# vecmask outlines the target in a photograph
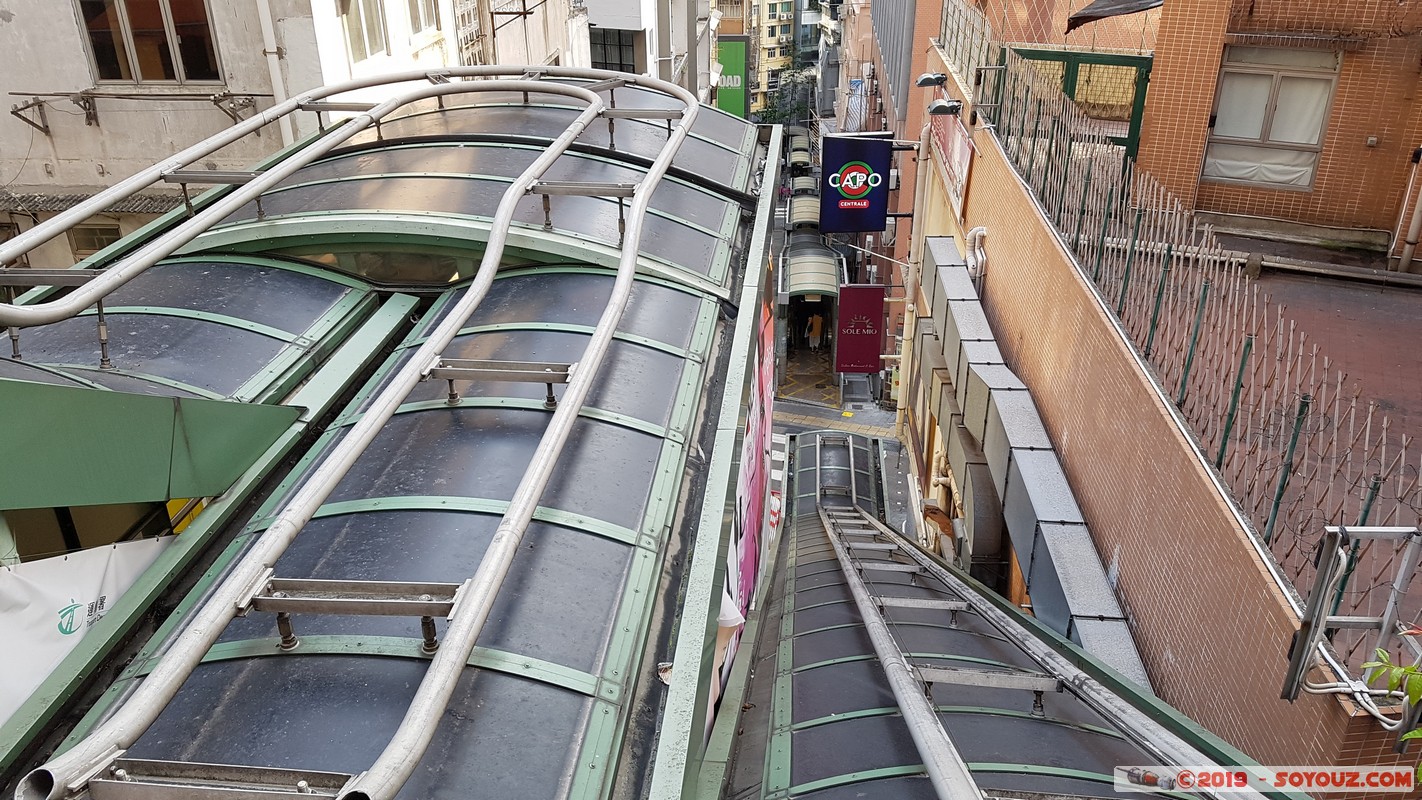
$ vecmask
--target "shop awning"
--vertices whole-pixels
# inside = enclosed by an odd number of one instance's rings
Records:
[[[1082,25],[1102,19],[1141,12],[1160,7],[1164,0],[1095,0],[1068,17],[1066,30],[1068,34]]]

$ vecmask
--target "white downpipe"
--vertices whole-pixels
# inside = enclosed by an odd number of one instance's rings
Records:
[[[275,105],[280,105],[287,100],[288,96],[280,65],[281,52],[277,46],[270,0],[256,0],[263,43],[263,53],[266,58]],[[295,138],[290,117],[284,115],[277,120],[283,147],[293,145]]]
[[[1412,214],[1398,265],[1398,271],[1406,273],[1410,271],[1410,267],[1420,235],[1422,235],[1422,193],[1415,200]],[[1413,171],[1415,175],[1419,158],[1422,154],[1422,147],[1413,152]]]
[[[931,120],[924,122],[918,143],[912,224],[911,243],[916,245],[909,260],[910,264],[905,276],[906,315],[913,315],[916,309],[916,300],[919,287],[919,274],[922,268],[926,237],[922,217],[924,213],[925,195],[924,185],[927,179],[927,169],[929,158]]]
[[[966,234],[965,249],[965,257],[970,277],[976,282],[980,296],[982,293],[982,288],[988,260],[982,242],[987,233],[987,229],[981,225],[972,229]]]
[[[1398,250],[1398,246],[1402,239],[1404,223],[1407,219],[1407,204],[1409,199],[1413,197],[1413,193],[1418,167],[1419,156],[1422,156],[1422,147],[1413,150],[1408,181],[1400,203],[1399,211],[1397,220],[1392,231],[1387,251],[1389,258]]]

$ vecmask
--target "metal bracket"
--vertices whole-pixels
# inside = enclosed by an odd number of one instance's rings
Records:
[[[171,170],[163,173],[161,177],[164,182],[184,184],[243,185],[259,177],[261,173],[249,171],[191,170]]]
[[[1368,629],[1378,631],[1373,649],[1387,649],[1404,627],[1398,624],[1397,612],[1400,601],[1405,595],[1413,573],[1422,557],[1422,535],[1417,527],[1361,527],[1325,526],[1317,558],[1315,580],[1302,616],[1300,627],[1291,640],[1288,653],[1289,663],[1280,697],[1291,702],[1296,700],[1306,675],[1314,664],[1316,650],[1328,629]],[[1405,543],[1388,599],[1380,617],[1330,616],[1327,611],[1333,600],[1333,587],[1340,580],[1349,546],[1354,539],[1371,539]],[[1408,638],[1402,638],[1417,656],[1422,658],[1422,650]]]
[[[119,758],[108,769],[109,775],[89,781],[91,796],[96,800],[178,800],[182,798],[214,798],[253,797],[300,800],[337,797],[352,775],[339,773],[260,767]]]
[[[0,286],[36,287],[40,286],[63,287],[82,286],[102,274],[94,270],[13,268],[0,268]]]
[[[602,117],[613,119],[680,119],[684,112],[674,109],[630,108],[607,108],[602,111]]]
[[[87,126],[99,126],[99,121],[97,111],[96,98],[87,92],[81,92],[70,95],[69,99],[82,109],[85,117],[85,122]]]
[[[422,377],[448,380],[449,384],[447,403],[452,406],[459,405],[460,397],[455,388],[455,380],[480,380],[543,383],[547,390],[543,406],[550,410],[556,408],[558,400],[552,388],[555,383],[569,383],[577,363],[534,362],[458,359],[446,359],[440,358]]]
[[[271,578],[264,589],[251,599],[250,608],[261,612],[385,616],[446,616],[453,607],[455,597],[462,584]]]
[[[882,596],[875,598],[878,605],[885,608],[912,608],[946,610],[955,612],[970,611],[972,607],[965,601],[941,599]]]
[[[49,136],[51,133],[45,112],[45,98],[36,98],[22,104],[12,105],[10,112],[17,119]],[[25,111],[33,109],[38,121],[25,115]]]
[[[229,93],[224,92],[213,95],[210,99],[213,104],[236,124],[244,121],[241,112],[255,109],[255,101],[253,97],[249,96],[236,97]],[[255,133],[260,136],[261,130],[257,129]]]
[[[998,689],[1020,690],[1036,692],[1062,692],[1065,686],[1061,680],[1053,676],[1037,673],[982,670],[915,665],[920,679],[927,683],[940,684],[950,684]]]

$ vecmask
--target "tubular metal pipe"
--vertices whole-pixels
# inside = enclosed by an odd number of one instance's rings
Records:
[[[970,605],[975,613],[1021,649],[1050,675],[1064,681],[1073,693],[1106,719],[1119,726],[1128,739],[1145,749],[1162,764],[1179,766],[1206,765],[1214,761],[1090,676],[1049,645],[1025,630],[1013,619],[903,537],[867,514],[861,514],[864,521],[879,531],[885,538],[897,544],[929,573]],[[1227,791],[1201,791],[1207,796],[1261,800],[1265,796],[1257,790],[1247,788]]]
[[[942,800],[982,800],[983,796],[967,766],[950,740],[920,682],[898,646],[836,533],[825,509],[821,506],[818,511],[876,654],[937,796]]]
[[[147,730],[234,616],[243,599],[257,589],[264,572],[271,568],[418,382],[426,369],[452,341],[492,285],[518,200],[605,107],[595,92],[569,85],[516,80],[480,82],[476,87],[451,84],[429,86],[389,101],[343,125],[338,132],[356,124],[351,133],[372,122],[378,111],[430,96],[469,91],[527,90],[567,95],[587,101],[590,105],[507,189],[493,219],[485,253],[476,278],[452,310],[374,401],[370,408],[331,451],[218,590],[214,592],[124,706],[70,750],[27,774],[16,794],[19,800],[57,800],[69,794],[69,785],[84,782]],[[635,262],[635,249],[628,249],[623,256]],[[444,646],[441,655],[459,648]],[[331,139],[325,136],[314,147]]]
[[[286,84],[282,76],[280,62],[280,52],[277,45],[271,5],[271,0],[256,0],[259,20],[263,42],[263,51],[267,64],[275,104],[279,105],[287,100]],[[291,146],[295,140],[292,122],[289,116],[285,115],[278,120],[279,128],[283,146]]]
[[[469,596],[460,598],[456,614],[445,631],[445,637],[398,729],[376,762],[342,791],[339,800],[387,800],[394,797],[417,766],[429,744],[509,570],[523,536],[589,392],[624,311],[634,284],[640,239],[651,196],[693,123],[698,110],[696,96],[672,83],[644,81],[682,100],[687,105],[680,122],[636,190],[629,215],[624,247],[610,300],[548,425],[473,578],[464,590]]]
[[[1410,271],[1410,267],[1419,239],[1422,234],[1422,191],[1421,190],[1415,203],[1399,260],[1398,271],[1406,273]],[[1422,159],[1422,148],[1418,148],[1413,154],[1414,174],[1419,159]]]
[[[31,306],[0,306],[0,324],[24,327],[51,323],[75,316],[200,235],[213,225],[300,169],[325,155],[377,121],[411,101],[428,97],[490,90],[491,85],[510,87],[522,84],[517,81],[482,81],[477,84],[456,83],[428,86],[389,100],[351,119],[243,186],[182,223],[164,236],[148,244],[86,284],[60,299]]]
[[[166,161],[147,168],[45,222],[0,245],[0,264],[10,263],[114,203],[127,198],[159,181],[164,173],[185,167],[265,126],[299,110],[299,106],[347,92],[386,85],[427,80],[432,70],[413,70],[351,81],[314,90],[285,101],[186,149]],[[86,285],[59,300],[27,306],[0,303],[0,326],[28,326],[51,323],[78,314],[104,295],[141,273],[163,256],[150,259],[152,250],[143,248]],[[502,75],[522,75],[523,67],[498,66],[447,67],[437,71],[452,78],[484,78]],[[605,70],[558,67],[539,67],[546,77],[598,80],[629,76]],[[260,178],[234,190],[224,199],[241,198],[233,210],[268,187]],[[476,84],[449,84],[441,94],[482,91]],[[328,139],[324,137],[262,175],[277,173],[283,166]],[[346,125],[366,117],[376,118],[378,108],[347,121]],[[198,216],[173,229],[187,232]],[[183,245],[202,231],[195,226],[194,233],[181,241]],[[335,136],[346,127],[342,125],[326,136]],[[63,307],[62,313],[45,313]],[[426,94],[412,99],[435,96]],[[541,90],[550,84],[539,84]]]

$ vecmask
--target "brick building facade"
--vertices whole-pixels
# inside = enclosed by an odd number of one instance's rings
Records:
[[[1422,5],[1384,0],[1291,0],[1267,4],[1235,0],[1171,0],[1163,8],[1138,163],[1197,211],[1271,219],[1355,231],[1338,237],[1379,245],[1392,244],[1405,226],[1418,190],[1409,180],[1413,150],[1422,145]]]

